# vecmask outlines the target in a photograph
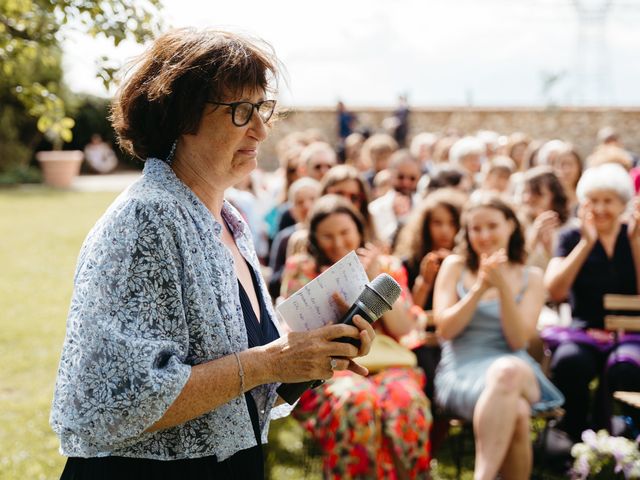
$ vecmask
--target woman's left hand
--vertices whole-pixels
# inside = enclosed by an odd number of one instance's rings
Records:
[[[360,329],[360,348],[357,356],[360,357],[367,355],[370,350],[372,341],[375,337],[375,331],[372,325],[357,314],[353,319],[354,325]],[[349,370],[357,374],[365,376],[368,375],[368,370],[351,359],[336,358],[338,364],[335,370]],[[334,293],[333,298],[342,316],[348,311],[350,307],[339,293]]]
[[[371,280],[381,273],[382,269],[378,259],[383,254],[380,248],[371,243],[367,243],[364,247],[358,248],[356,252],[366,272],[369,279]]]
[[[640,241],[640,197],[633,198],[633,210],[630,217],[627,227],[627,233],[630,241]]]
[[[504,268],[508,262],[508,257],[504,249],[499,249],[498,251],[494,252],[490,255],[482,254],[480,261],[479,277],[490,286],[499,288],[505,284]]]

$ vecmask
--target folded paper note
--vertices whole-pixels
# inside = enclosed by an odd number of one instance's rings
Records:
[[[292,331],[305,331],[321,327],[334,322],[342,316],[332,296],[335,292],[339,293],[345,300],[348,305],[354,304],[368,280],[366,273],[356,253],[352,251],[331,267],[281,303],[276,309],[280,317]]]

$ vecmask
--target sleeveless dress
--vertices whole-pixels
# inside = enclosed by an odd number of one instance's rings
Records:
[[[538,381],[542,398],[532,406],[535,411],[541,411],[562,405],[564,398],[560,392],[542,372],[537,362],[522,349],[514,352],[509,346],[503,332],[500,319],[500,302],[498,298],[479,301],[476,310],[466,328],[452,340],[444,342],[441,360],[437,368],[435,379],[435,393],[436,403],[446,411],[471,421],[476,403],[485,387],[486,373],[491,364],[501,357],[512,355],[528,363],[531,367]],[[525,267],[523,277],[523,287],[516,297],[516,303],[520,301],[527,286],[528,278],[528,271]],[[467,292],[463,285],[462,276],[457,285],[458,298],[463,298]]]

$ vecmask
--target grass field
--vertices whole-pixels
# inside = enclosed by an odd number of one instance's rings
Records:
[[[58,440],[47,424],[55,376],[65,329],[65,320],[71,294],[75,262],[81,244],[89,229],[117,194],[111,193],[88,194],[60,192],[33,187],[27,190],[0,190],[0,315],[2,327],[0,333],[0,454],[0,479],[51,479],[59,477],[64,459],[57,454]]]
[[[82,242],[91,227],[115,197],[116,193],[78,193],[54,191],[38,187],[0,191],[0,480],[58,479],[65,459],[58,454],[58,440],[49,427],[48,418],[57,366],[64,336],[66,315],[70,300],[75,263]],[[294,421],[286,419],[274,424],[268,455],[268,468],[272,479],[319,479],[318,459],[305,456],[304,433]],[[433,478],[453,478],[454,470],[445,445],[437,468],[433,474]],[[470,454],[465,456],[463,480],[471,478],[472,458]]]

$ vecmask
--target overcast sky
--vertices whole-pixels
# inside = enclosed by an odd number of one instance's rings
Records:
[[[572,0],[326,0],[314,2],[249,0],[220,2],[208,0],[164,0],[163,15],[168,25],[228,28],[257,35],[271,43],[288,70],[289,87],[282,89],[280,100],[289,105],[333,106],[339,98],[352,106],[386,106],[395,104],[398,94],[407,93],[411,104],[416,106],[477,105],[489,106],[563,104],[640,106],[640,0],[613,1],[605,23],[580,23]],[[117,48],[104,41],[71,35],[65,45],[65,77],[72,90],[108,96],[95,76],[95,61],[101,54],[109,54],[120,64],[141,51],[142,46],[123,44]],[[590,10],[609,0],[578,0]],[[544,81],[558,75],[556,83]]]

